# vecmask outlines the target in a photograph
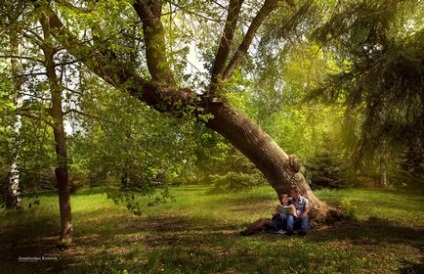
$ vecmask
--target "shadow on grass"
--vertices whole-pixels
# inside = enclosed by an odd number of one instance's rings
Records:
[[[2,254],[0,258],[0,273],[31,273],[24,264],[19,262],[18,260],[24,258],[40,258],[44,256],[51,257],[57,252],[56,247],[58,239],[58,235],[59,223],[49,218],[44,217],[38,218],[34,216],[30,223],[22,223],[1,225],[0,234],[0,254]],[[52,262],[43,261],[41,261],[27,263],[31,265],[36,264],[43,267],[48,267]]]
[[[337,239],[346,239],[350,240],[354,243],[365,244],[372,243],[393,242],[397,243],[400,242],[413,244],[416,243],[416,247],[424,247],[417,244],[422,244],[424,241],[424,227],[418,227],[415,228],[399,226],[392,223],[388,220],[375,217],[372,217],[365,221],[350,220],[342,222],[331,227],[327,230],[317,230],[310,235],[312,241],[318,242]]]
[[[58,220],[46,217],[37,219],[34,215],[30,222],[17,223],[0,227],[0,240],[2,244],[0,248],[1,257],[0,262],[0,273],[35,273],[39,272],[88,273],[94,273],[102,268],[111,269],[124,269],[125,261],[133,257],[134,249],[140,245],[146,247],[150,253],[157,249],[162,249],[174,246],[195,249],[201,242],[206,243],[210,237],[218,237],[217,241],[221,242],[237,228],[233,225],[211,224],[207,219],[175,216],[171,217],[166,215],[137,217],[128,213],[116,214],[112,216],[106,216],[102,210],[90,211],[91,216],[105,216],[89,220],[89,223],[82,223],[76,215],[74,226],[75,232],[72,246],[67,251],[59,251],[56,247],[58,239],[59,226]],[[21,263],[17,259],[24,257],[40,258],[44,256],[57,257],[58,261]],[[142,269],[146,267],[146,261],[133,261],[130,267]]]
[[[370,217],[368,220],[364,221],[349,220],[327,229],[312,231],[308,237],[311,242],[320,243],[335,241],[347,241],[353,245],[368,246],[374,245],[377,246],[383,246],[387,244],[403,244],[417,249],[422,255],[424,252],[424,227],[414,227],[416,228],[396,225],[385,219],[374,217]],[[398,259],[403,266],[400,273],[405,274],[420,273],[424,273],[424,257],[421,256],[421,260],[419,263],[409,261],[402,259]]]
[[[59,229],[58,220],[51,217],[35,218],[29,222],[0,227],[0,252],[5,263],[0,264],[0,273],[13,273],[56,272],[71,273],[101,273],[102,269],[119,271],[130,269],[146,272],[157,270],[158,265],[171,262],[176,265],[179,260],[184,267],[199,260],[205,265],[204,269],[216,269],[215,264],[221,264],[222,269],[228,269],[241,261],[237,256],[245,256],[250,260],[255,260],[256,256],[254,249],[247,254],[242,253],[249,248],[240,248],[231,253],[227,251],[241,242],[250,241],[238,236],[239,223],[228,223],[208,217],[178,216],[166,214],[136,217],[128,213],[106,213],[100,209],[84,214],[75,214],[74,229],[75,227],[74,243],[68,251],[60,252],[55,248]],[[328,242],[337,242],[348,241],[350,245],[365,247],[374,245],[381,246],[390,243],[407,245],[423,252],[424,240],[424,227],[403,227],[380,218],[371,218],[365,221],[349,221],[321,230],[313,230],[302,241],[315,245],[324,245]],[[272,235],[260,236],[250,240],[260,245],[280,244],[290,241],[288,236]],[[17,264],[18,256],[44,256],[46,255],[56,256],[59,261],[28,264]],[[422,273],[424,266],[423,262],[409,261],[399,258],[399,262],[403,265],[400,273]],[[242,197],[240,204],[246,204],[249,198]],[[231,200],[232,206],[229,211],[240,205]],[[199,256],[190,257],[190,253],[200,252]],[[261,197],[257,202],[263,202]]]
[[[401,260],[402,265],[404,265],[405,266],[400,269],[400,274],[420,274],[424,273],[424,258],[423,260],[422,258],[420,263],[417,263],[405,260]]]

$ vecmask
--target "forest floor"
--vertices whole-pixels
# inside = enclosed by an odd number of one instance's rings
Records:
[[[340,206],[354,218],[330,226],[312,229],[305,237],[259,233],[249,237],[240,236],[239,232],[251,222],[261,217],[270,217],[277,202],[275,193],[268,185],[242,192],[219,194],[212,194],[207,187],[185,186],[172,189],[175,200],[150,206],[146,205],[156,197],[135,197],[142,204],[142,213],[139,217],[131,213],[122,205],[117,205],[103,193],[90,190],[82,190],[72,196],[74,240],[70,248],[60,252],[56,247],[59,228],[59,218],[57,196],[53,193],[41,194],[39,206],[32,197],[25,199],[25,208],[22,212],[0,210],[0,273],[225,273],[424,273],[424,198],[422,194],[400,193],[388,191],[350,189],[346,190],[324,190],[316,191],[317,196],[332,205]]]

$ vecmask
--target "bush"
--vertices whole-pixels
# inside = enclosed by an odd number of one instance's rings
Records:
[[[240,173],[231,171],[223,175],[212,175],[211,177],[213,185],[212,192],[219,192],[238,191],[247,190],[245,189],[267,183],[266,182],[262,175],[258,173],[249,174],[245,173]]]
[[[311,186],[317,188],[321,187],[334,188],[340,188],[348,186],[344,177],[345,170],[342,162],[337,155],[335,155],[328,151],[321,151],[317,152],[313,158],[309,160],[309,162],[305,164],[308,172],[308,177],[310,177],[310,182]]]

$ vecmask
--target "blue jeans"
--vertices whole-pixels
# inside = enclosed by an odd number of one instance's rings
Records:
[[[286,222],[287,222],[285,217],[284,215],[284,219],[279,213],[278,215],[274,215],[272,219],[272,224],[273,222],[272,228],[277,231],[283,229],[281,230],[286,230]]]
[[[309,227],[309,218],[302,219],[300,218],[296,218],[291,215],[290,214],[287,218],[287,231],[292,231],[295,229],[299,229],[303,231],[306,231]]]

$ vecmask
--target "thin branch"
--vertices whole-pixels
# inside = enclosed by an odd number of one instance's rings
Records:
[[[36,43],[38,44],[42,44],[42,42],[44,39],[37,33],[30,29],[25,28],[24,31],[29,33],[23,33],[24,37],[35,40]]]
[[[194,15],[204,19],[208,21],[216,22],[220,22],[220,20],[218,19],[211,18],[206,16],[199,13],[197,13],[187,9],[186,7],[179,5],[176,3],[170,3],[174,6],[188,14]],[[220,6],[225,9],[221,4]]]
[[[225,9],[225,7],[223,5],[216,1],[212,0],[211,2],[212,2],[223,9]]]
[[[54,67],[63,66],[75,64],[80,62],[77,60],[71,60],[71,61],[59,63],[55,63],[54,65],[56,66]]]
[[[71,113],[75,113],[85,117],[91,118],[100,122],[105,122],[110,123],[116,125],[121,125],[121,123],[119,123],[102,118],[98,116],[86,113],[76,109],[68,109],[68,110],[63,112],[63,116],[65,116]]]
[[[39,72],[37,73],[32,73],[20,74],[19,77],[23,77],[34,76],[39,76],[43,75],[44,76],[48,73],[44,72]]]
[[[82,93],[84,92],[77,91],[73,89],[69,88],[65,86],[63,86],[64,89],[72,93],[77,94],[81,96],[85,95]]]
[[[44,101],[48,101],[52,100],[50,98],[46,98],[41,96],[39,96],[32,94],[23,92],[19,92],[20,95],[25,96],[26,96],[38,99]]]
[[[43,117],[39,116],[37,116],[24,110],[18,110],[19,114],[25,117],[30,118],[32,119],[41,121],[52,127],[54,127],[54,124]]]
[[[36,62],[43,63],[43,60],[38,59],[31,57],[24,56],[10,55],[0,55],[0,58],[10,58],[26,60],[34,61]]]

